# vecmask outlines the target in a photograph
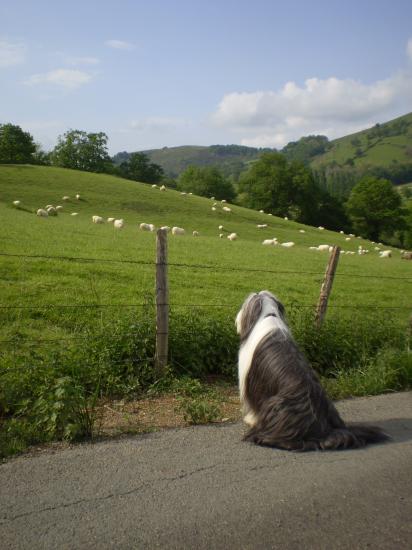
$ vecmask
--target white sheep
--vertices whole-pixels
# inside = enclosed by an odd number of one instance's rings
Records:
[[[260,213],[264,213],[264,210],[259,210]]]
[[[157,188],[157,185],[156,184],[152,184],[151,188],[152,187],[153,188]]]
[[[314,246],[309,246],[309,250],[318,251],[319,249],[318,247]]]
[[[182,192],[179,194],[183,195],[187,195],[187,193],[186,192]]]
[[[344,232],[342,229],[339,233],[343,235],[344,233]]]
[[[76,216],[79,214],[77,212],[73,212],[72,214],[71,212],[71,216]]]
[[[350,233],[349,236],[349,237],[354,238],[355,236],[355,235]]]
[[[76,194],[75,197],[77,200],[80,200],[81,196],[80,198],[80,194]]]
[[[192,232],[192,234],[194,237],[198,237],[199,236],[199,232],[195,230]]]
[[[391,258],[392,256],[392,251],[390,250],[379,251],[379,257],[382,258]]]
[[[113,217],[108,217],[107,220],[108,223],[113,223],[115,220],[115,218]]]
[[[21,201],[19,200],[15,200],[14,202],[13,200],[13,205],[15,206],[19,206],[21,203]]]
[[[238,236],[236,233],[232,233],[227,236],[227,238],[231,241],[237,240]]]
[[[122,229],[124,226],[124,220],[122,219],[115,219],[113,223],[114,228],[118,229]]]
[[[168,233],[170,232],[171,228],[168,226],[164,226],[160,227],[160,229],[166,231]]]
[[[277,241],[277,239],[265,239],[262,243],[262,245],[269,246],[273,246],[278,244]]]
[[[47,207],[47,212],[49,216],[57,216],[58,214],[57,209],[53,207],[49,207],[48,209]]]
[[[154,231],[154,226],[153,224],[141,223],[139,226],[140,229],[144,231]]]
[[[215,201],[213,200],[216,200],[214,196],[213,197],[212,195],[211,200]]]
[[[346,236],[345,241],[350,241],[351,239],[351,237],[347,237]]]
[[[322,231],[325,229],[323,226],[318,226],[318,229]]]
[[[223,211],[231,213],[230,212],[232,211],[230,207],[224,206],[222,209]]]
[[[172,231],[171,229],[172,235],[179,236],[183,236],[185,234],[185,230],[182,228],[178,227],[174,226],[176,227],[172,227]]]
[[[64,196],[63,195],[62,200],[66,201],[70,200],[70,197],[68,196]]]
[[[223,225],[219,225],[218,228],[220,231],[224,230],[224,226]]]
[[[216,207],[212,207],[211,209],[212,211],[216,211]]]
[[[284,218],[285,221],[288,221],[288,217],[286,215]]]
[[[272,213],[268,213],[268,216],[272,216]]]
[[[159,189],[162,191],[166,191],[166,188],[163,184]]]
[[[301,233],[305,233],[306,231],[302,229],[300,229],[299,232]]]
[[[37,210],[36,215],[40,217],[48,217],[49,214],[48,213],[45,209],[41,209],[41,208]]]
[[[224,198],[223,200],[222,198],[221,203],[226,203],[227,202]]]
[[[104,220],[103,217],[95,215],[91,217],[93,218],[92,219],[93,223],[98,224],[104,224]]]
[[[258,224],[257,227],[259,229],[267,228],[269,226],[266,224]]]
[[[45,206],[46,211],[48,208],[54,208],[54,206],[50,204],[49,204]]]
[[[330,245],[326,244],[320,244],[322,245],[318,245],[317,249],[320,251],[329,251]]]
[[[294,246],[296,244],[293,242],[284,242],[286,243],[281,243],[281,247],[282,246],[286,248],[290,248]]]
[[[56,211],[59,212],[63,211],[64,207],[63,209],[63,206],[59,205],[56,206]]]
[[[219,235],[219,238],[223,238],[224,236],[223,232],[222,234],[221,232]]]

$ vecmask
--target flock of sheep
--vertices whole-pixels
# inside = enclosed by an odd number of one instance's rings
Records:
[[[121,230],[125,225],[124,219],[117,219],[113,217],[104,218],[98,215],[92,215],[92,222],[98,224],[111,223],[115,229]],[[63,211],[64,207],[61,205],[54,206],[49,204],[43,208],[39,208],[35,213],[40,217],[57,216],[59,212]],[[276,237],[270,239],[264,239],[262,243],[265,246],[275,246],[279,245],[285,248],[290,248],[296,245],[291,241],[280,243]],[[160,229],[167,231],[176,236],[182,236],[186,234],[185,229],[176,226],[171,228],[163,225]],[[381,250],[382,244],[378,242],[379,246],[374,246],[374,250],[379,252],[379,258],[392,258],[392,250]],[[317,246],[309,246],[309,250],[324,252],[322,251],[332,252],[333,246],[329,244],[320,244]],[[153,232],[157,230],[153,223],[140,223],[139,230]],[[230,241],[234,241],[238,239],[238,234],[233,232],[226,235],[227,239]],[[365,249],[360,245],[357,251],[357,255],[365,255],[369,253],[369,249]],[[231,213],[232,209],[225,204],[226,200],[219,201],[223,204],[222,211],[226,213]],[[402,259],[412,259],[412,253],[401,250]],[[218,211],[218,202],[215,201],[215,197],[210,197],[213,202],[212,211]],[[226,231],[223,225],[219,225],[219,237],[222,239],[226,234],[221,231]],[[345,241],[348,242],[357,237],[353,233],[345,237]],[[268,228],[268,223],[257,224],[257,229],[264,229]],[[157,188],[161,191],[166,191],[166,187],[163,185],[159,187],[154,183],[151,188]],[[342,250],[340,254],[355,255],[355,251],[346,251]],[[21,206],[21,201],[16,200],[12,203],[17,208]],[[191,233],[195,237],[199,237],[199,232],[195,230]],[[70,196],[63,196],[62,201],[70,201]],[[192,195],[192,193],[181,192],[181,195]],[[324,231],[325,227],[319,226],[318,231]],[[70,216],[77,216],[78,212],[72,212]],[[75,199],[80,200],[80,194],[76,194]],[[300,229],[299,233],[305,233],[305,229]],[[260,213],[265,214],[264,210],[259,210]],[[340,231],[340,235],[344,235],[344,231]],[[288,221],[288,216],[283,219]],[[270,212],[267,216],[273,216]],[[373,241],[371,244],[376,245]]]

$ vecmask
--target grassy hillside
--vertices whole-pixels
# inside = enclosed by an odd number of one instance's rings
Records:
[[[334,163],[341,165],[351,165],[355,167],[374,166],[390,167],[394,164],[412,163],[412,113],[403,116],[382,124],[378,124],[372,128],[331,141],[330,148],[326,153],[316,156],[312,162],[313,167]]]
[[[259,149],[250,147],[235,145],[215,145],[211,146],[194,146],[166,147],[159,149],[142,151],[149,157],[151,161],[161,166],[164,170],[167,176],[175,178],[190,165],[203,166],[218,166],[226,176],[232,175],[236,177],[247,167],[249,162],[256,160],[264,149]],[[116,163],[120,163],[128,158],[128,153],[123,152],[116,155],[114,159]]]
[[[154,295],[155,234],[139,231],[140,222],[183,227],[187,231],[184,237],[169,237],[169,263],[178,265],[170,267],[170,301],[175,306],[195,304],[210,305],[209,313],[219,305],[233,316],[249,291],[269,288],[286,303],[316,304],[328,254],[310,251],[308,247],[324,243],[341,245],[344,249],[356,251],[359,245],[372,250],[368,256],[342,255],[330,305],[403,306],[409,290],[410,280],[384,279],[379,276],[410,277],[410,263],[400,260],[398,250],[389,262],[379,259],[371,244],[361,239],[346,241],[344,235],[309,227],[232,205],[232,213],[224,213],[219,202],[216,213],[211,210],[212,200],[168,190],[164,192],[145,184],[139,184],[113,177],[49,167],[21,166],[1,166],[0,171],[0,213],[2,221],[1,253],[11,256],[0,256],[0,302],[2,306],[55,306],[56,310],[45,311],[2,309],[1,337],[8,339],[16,335],[63,335],[79,331],[95,319],[95,311],[59,310],[60,306],[83,306],[87,304],[138,304]],[[90,220],[94,214],[125,219],[124,230],[115,230],[111,224],[96,225]],[[62,204],[65,210],[58,217],[39,218],[33,212],[47,204]],[[297,245],[291,249],[261,246],[262,239],[275,237],[281,242],[294,241]],[[34,255],[94,258],[95,262],[29,258]],[[219,238],[219,224],[224,226],[223,233],[236,232],[240,238],[234,242]],[[120,315],[123,309],[115,309],[98,315]],[[21,200],[20,210],[13,207],[12,200]],[[256,228],[261,223],[269,224],[265,230]],[[72,197],[68,202],[62,201],[64,194]],[[201,234],[196,238],[191,235],[194,229]],[[204,265],[209,267],[190,267],[186,265]],[[79,212],[77,217],[70,216],[70,212]],[[73,198],[79,192],[82,200]]]

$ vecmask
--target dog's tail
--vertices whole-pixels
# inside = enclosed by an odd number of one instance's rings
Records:
[[[244,440],[260,445],[274,447],[294,451],[298,451],[302,452],[314,450],[339,450],[353,448],[360,448],[370,444],[382,442],[389,440],[390,438],[381,428],[374,426],[370,426],[358,424],[349,424],[339,428],[335,428],[331,430],[327,436],[323,438],[303,439],[273,438],[273,435],[253,427],[245,435]]]

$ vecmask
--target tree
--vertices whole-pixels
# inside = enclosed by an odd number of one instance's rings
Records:
[[[94,133],[87,133],[83,131],[75,130],[70,130],[58,138],[58,142],[51,155],[53,165],[69,168],[93,172],[111,172],[112,162],[108,154],[107,147],[108,136],[104,132]]]
[[[296,160],[308,164],[314,157],[327,151],[331,146],[327,137],[322,135],[311,135],[300,138],[297,142],[290,142],[280,151],[286,156],[288,160]]]
[[[33,156],[36,150],[36,146],[30,133],[23,131],[20,126],[9,123],[7,124],[0,124],[0,163],[30,163],[34,161]]]
[[[235,191],[233,186],[229,179],[225,178],[220,170],[216,167],[211,166],[207,167],[190,166],[178,177],[178,189],[187,192],[192,192],[198,195],[209,197],[214,196],[217,200],[225,199],[229,201],[233,201],[235,197]]]
[[[373,177],[364,177],[356,184],[352,190],[347,203],[347,210],[352,222],[354,230],[363,236],[378,241],[381,233],[391,233],[395,230],[400,228],[404,223],[403,218],[402,199],[388,180],[381,179],[377,179]]]
[[[149,157],[143,153],[135,152],[130,155],[128,159],[120,164],[119,168],[119,172],[122,177],[136,181],[147,183],[158,183],[164,178],[164,172],[162,167],[155,163],[150,162]]]

